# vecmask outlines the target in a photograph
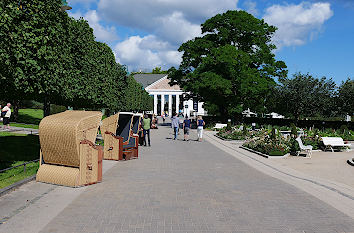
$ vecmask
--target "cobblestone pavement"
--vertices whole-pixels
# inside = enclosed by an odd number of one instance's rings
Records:
[[[38,129],[27,128],[19,127],[10,126],[10,129],[6,129],[2,126],[4,125],[0,125],[1,129],[0,127],[0,132],[6,132],[22,134],[31,134],[38,135]]]
[[[197,233],[212,232],[354,232],[354,220],[346,215],[316,198],[284,182],[266,175],[249,166],[206,141],[200,142],[193,141],[171,140],[171,130],[164,127],[152,131],[152,147],[140,147],[140,159],[118,163],[104,174],[102,183],[86,187],[86,189],[43,228],[41,232],[141,232],[166,233],[173,232],[180,233],[193,232]],[[195,138],[195,131],[191,134]]]

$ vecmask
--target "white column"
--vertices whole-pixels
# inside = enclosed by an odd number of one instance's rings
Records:
[[[168,113],[171,118],[172,116],[172,96],[170,93],[169,96],[168,109]]]
[[[181,95],[177,94],[176,95],[176,112],[179,113],[179,103],[180,101],[179,96]]]
[[[157,98],[157,94],[154,94],[154,110],[153,111],[155,115],[159,114],[157,112],[157,106],[158,102]]]
[[[164,111],[165,98],[163,97],[165,97],[162,93],[161,96],[161,116]]]

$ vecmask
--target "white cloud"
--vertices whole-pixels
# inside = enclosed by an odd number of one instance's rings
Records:
[[[97,4],[99,0],[67,0],[68,5],[70,6],[76,4],[81,4],[81,8],[83,5],[86,9],[87,8],[92,4]]]
[[[280,48],[284,46],[294,46],[301,45],[305,44],[308,40],[312,40],[321,30],[322,26],[333,14],[329,3],[315,3],[311,4],[309,3],[303,2],[297,5],[292,4],[288,5],[274,5],[266,9],[264,20],[268,23],[277,27],[278,29],[273,39],[274,43]]]
[[[118,39],[116,28],[112,26],[104,26],[101,24],[101,20],[99,16],[98,15],[96,10],[90,10],[83,14],[80,11],[73,13],[70,12],[70,16],[75,17],[73,18],[78,19],[81,17],[88,21],[89,25],[93,28],[94,34],[99,41],[110,42],[114,41]]]
[[[253,1],[246,1],[242,4],[245,6],[247,12],[255,16],[257,16],[259,13],[257,7],[257,3]]]
[[[155,23],[150,21],[157,17],[161,17],[172,14],[172,13],[177,11],[183,13],[188,21],[199,24],[206,19],[218,13],[221,13],[227,10],[236,9],[236,7],[238,0],[192,0],[194,1],[186,0],[132,0],[128,1],[106,0],[101,0],[98,5],[99,10],[105,13],[106,18],[117,22],[126,24],[128,26],[135,26],[139,25],[143,28],[150,24],[154,24]]]
[[[98,15],[103,19],[118,25],[145,31],[149,35],[144,37],[138,36],[133,36],[119,43],[115,46],[114,50],[120,63],[128,65],[132,69],[151,69],[157,66],[167,69],[171,66],[178,66],[181,61],[181,54],[177,50],[182,43],[195,37],[201,35],[201,31],[200,24],[209,18],[219,13],[223,13],[228,10],[233,10],[237,9],[238,0],[148,0],[132,0],[128,1],[118,0],[100,0],[97,11]]]
[[[161,37],[168,40],[169,42],[179,44],[191,39],[197,36],[201,36],[201,28],[199,24],[193,24],[186,20],[181,12],[174,12],[170,15],[158,18],[156,19],[159,23],[159,27],[156,29],[155,33]]]
[[[200,35],[200,24],[217,13],[222,13],[228,10],[235,10],[238,0],[192,0],[194,1],[186,0],[133,0],[127,1],[105,0],[101,0],[98,5],[98,12],[100,16],[109,21],[125,26],[140,29],[165,39],[169,42],[175,45],[180,44],[196,36]]]
[[[172,66],[178,66],[181,61],[181,54],[175,50],[171,49],[171,45],[167,42],[160,40],[153,35],[149,35],[144,37],[136,36],[129,37],[128,39],[117,44],[114,48],[114,52],[117,56],[119,63],[129,65],[130,70],[147,69],[151,69],[158,66],[162,67],[163,69],[167,69]]]

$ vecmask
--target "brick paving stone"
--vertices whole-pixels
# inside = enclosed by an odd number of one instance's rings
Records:
[[[308,194],[288,184],[259,172],[232,156],[222,151],[206,141],[200,143],[195,141],[171,140],[171,129],[162,127],[152,131],[152,147],[140,147],[140,159],[123,162],[119,162],[111,169],[105,173],[102,183],[90,186],[77,198],[47,225],[40,232],[137,232],[172,233],[247,232],[354,232],[354,220],[336,209]],[[191,136],[196,137],[194,130]]]

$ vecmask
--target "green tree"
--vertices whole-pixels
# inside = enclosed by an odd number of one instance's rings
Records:
[[[169,72],[167,71],[162,70],[162,68],[160,67],[156,67],[152,70],[152,74],[166,74]]]
[[[50,103],[73,106],[75,108],[100,109],[105,108],[116,112],[126,108],[126,94],[136,101],[130,103],[130,110],[140,110],[150,103],[151,98],[146,98],[147,93],[133,80],[127,86],[126,70],[116,62],[114,54],[107,44],[95,41],[93,30],[83,18],[76,20],[70,17],[64,12],[59,10],[62,4],[62,0],[35,0],[31,1],[21,0],[5,0],[0,2],[0,86],[7,86],[0,94],[0,98],[10,100],[14,103],[18,103],[22,100],[36,100],[44,102],[45,116],[50,113]]]
[[[171,68],[169,71],[169,77],[171,80],[171,84],[178,84],[186,91],[205,102],[204,106],[210,113],[219,114],[224,117],[232,116],[241,113],[243,109],[249,108],[259,111],[264,111],[264,103],[271,87],[275,85],[274,77],[285,77],[287,74],[285,62],[275,60],[275,56],[272,52],[276,47],[271,42],[272,36],[276,30],[275,26],[270,26],[262,20],[256,18],[244,11],[227,11],[226,13],[217,15],[206,21],[201,27],[203,33],[201,37],[197,37],[181,45],[178,51],[183,52],[182,60],[179,69]]]
[[[338,89],[338,97],[337,104],[339,108],[339,111],[343,114],[348,114],[352,116],[354,115],[354,79],[350,79],[348,78],[347,80],[342,82]]]
[[[143,89],[142,85],[136,82],[132,75],[128,77],[127,77],[126,81],[127,85],[126,85],[124,101],[123,111],[135,111],[139,112],[144,111],[151,111],[153,108],[153,97],[149,96],[149,94]]]
[[[35,99],[40,99],[47,103],[60,99],[61,86],[62,86],[64,79],[65,52],[66,48],[67,29],[69,20],[67,13],[58,11],[61,5],[61,0],[40,0],[26,1],[4,0],[0,2],[0,64],[0,85],[7,87],[5,92],[1,93],[8,99],[12,100]]]
[[[273,99],[272,101],[276,107],[274,110],[282,114],[298,119],[305,116],[309,117],[312,116],[330,116],[335,108],[334,107],[334,99],[336,88],[334,81],[325,77],[318,79],[309,74],[296,73],[293,78],[279,78],[279,86],[274,91]]]

